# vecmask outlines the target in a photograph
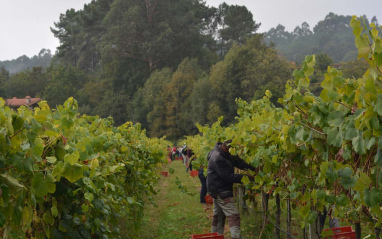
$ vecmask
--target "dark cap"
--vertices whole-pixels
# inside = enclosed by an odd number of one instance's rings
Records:
[[[232,146],[230,144],[232,143],[232,139],[228,140],[227,140],[223,142],[224,147],[229,148]]]

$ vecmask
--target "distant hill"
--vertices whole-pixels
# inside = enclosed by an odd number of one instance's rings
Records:
[[[285,27],[283,25],[279,25],[275,28],[270,29],[268,32],[264,33],[266,42],[275,44],[275,47],[281,55],[283,55],[288,61],[300,62],[304,59],[306,55],[325,53],[329,55],[335,63],[353,61],[357,56],[357,50],[354,43],[354,37],[350,24],[351,16],[337,15],[333,13],[329,13],[324,20],[318,22],[316,26],[311,30],[309,25],[305,22],[295,28],[293,32],[285,31]],[[378,22],[375,16],[370,21],[378,25]],[[368,26],[369,21],[366,16],[363,16]]]
[[[12,60],[0,61],[0,69],[4,68],[11,74],[27,70],[28,68],[31,69],[34,67],[40,67],[40,66],[45,68],[49,66],[51,61],[52,57],[51,51],[48,49],[42,49],[39,53],[39,54],[34,56],[30,58],[29,57],[24,55],[19,57],[16,59]]]

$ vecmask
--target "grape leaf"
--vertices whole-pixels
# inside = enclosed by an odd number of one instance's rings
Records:
[[[72,165],[71,164],[66,162],[63,167],[61,174],[61,176],[62,176],[68,179],[72,183],[83,177],[83,168],[80,164],[76,163]]]
[[[56,186],[54,182],[56,181],[52,175],[48,173],[49,174],[44,175],[42,172],[38,172],[40,173],[35,174],[32,180],[32,188],[33,192],[36,196],[41,197],[45,196],[49,193],[54,193],[56,189]]]

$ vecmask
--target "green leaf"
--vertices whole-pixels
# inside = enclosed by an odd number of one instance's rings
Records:
[[[127,197],[127,200],[129,204],[133,204],[134,200],[132,197]]]
[[[360,36],[356,36],[355,38],[355,42],[356,46],[358,49],[358,59],[365,58],[363,59],[368,59],[368,56],[370,49],[369,41],[366,36],[362,36],[362,35]]]
[[[18,191],[23,190],[21,189],[26,189],[24,185],[20,184],[20,182],[18,180],[7,174],[1,174],[0,177],[0,182],[1,182],[6,185],[12,190],[17,192]]]
[[[58,215],[58,210],[56,206],[54,206],[51,208],[51,212],[54,217],[57,217]]]
[[[342,178],[340,179],[340,183],[343,185],[344,189],[348,190],[349,189],[355,186],[357,181],[357,179],[353,177],[345,177],[347,178]]]
[[[382,94],[378,94],[377,96],[377,100],[374,108],[374,112],[375,112],[380,116],[382,116]]]
[[[89,205],[83,204],[82,207],[82,212],[86,212],[85,213],[89,211]]]
[[[337,172],[331,167],[329,167],[326,171],[326,173],[325,173],[327,180],[328,178],[329,183],[334,183],[332,182],[336,181],[337,177]]]
[[[335,202],[336,200],[336,205],[343,206],[348,206],[350,202],[349,198],[346,195],[342,194],[338,197],[336,197]]]
[[[83,177],[83,169],[82,165],[76,163],[72,165],[71,164],[66,162],[62,170],[61,175],[62,176],[66,178],[72,183]]]
[[[357,137],[357,133],[358,133],[357,129],[355,128],[354,121],[351,122],[351,123],[346,126],[345,133],[345,140],[351,140],[356,137]]]
[[[45,196],[49,193],[54,193],[56,189],[56,186],[54,182],[56,181],[52,175],[48,173],[45,175],[41,172],[36,174],[35,174],[32,180],[32,188],[33,192],[36,196],[41,197]]]
[[[365,145],[368,150],[370,150],[372,146],[373,147],[375,145],[376,141],[374,137],[371,138],[366,140],[365,141],[366,145]]]
[[[382,66],[382,53],[380,53],[374,52],[374,57],[375,61],[379,67]]]
[[[268,173],[271,171],[271,163],[268,161],[267,161],[264,163],[263,172]]]
[[[55,221],[53,216],[49,213],[49,211],[43,214],[43,219],[46,224],[53,225]]]
[[[52,174],[54,177],[61,176],[61,173],[64,166],[64,163],[61,161],[59,161],[54,167]]]
[[[22,215],[23,225],[27,226],[31,224],[32,220],[32,209],[26,206],[25,206],[22,211]]]
[[[344,119],[344,112],[336,111],[332,113],[331,113],[328,118],[328,123],[330,126],[339,127],[341,126]]]
[[[301,78],[299,81],[299,86],[307,88],[309,87],[310,81],[308,77],[303,77],[305,78]]]
[[[357,137],[353,138],[352,140],[352,144],[355,151],[356,152],[360,154],[364,154],[365,152],[365,148],[364,144],[363,133],[360,131],[357,132]]]
[[[352,176],[353,172],[353,170],[349,167],[344,167],[346,168],[342,168],[338,170],[338,176],[344,178],[346,177],[349,178]]]
[[[360,173],[358,179],[353,189],[356,191],[361,192],[362,192],[367,188],[368,188],[371,182],[371,179],[365,173],[361,172]]]
[[[382,150],[379,148],[378,147],[377,154],[375,156],[374,160],[375,164],[379,166],[380,167],[382,167]]]
[[[64,161],[72,165],[73,165],[78,162],[79,157],[79,153],[80,152],[76,151],[75,152],[70,154],[66,154],[64,158]]]
[[[308,204],[300,208],[299,213],[301,216],[301,217],[306,218],[309,216],[310,210],[310,204]]]
[[[22,128],[24,124],[24,119],[18,115],[14,114],[13,116],[12,114],[12,125],[15,131],[17,131],[21,129],[22,129]]]
[[[367,92],[371,92],[371,93],[375,94],[377,93],[377,89],[373,78],[368,78],[365,83],[365,89]]]
[[[323,190],[317,190],[316,193],[316,197],[319,199],[324,199],[326,196],[326,192]]]
[[[46,157],[47,162],[54,164],[57,160],[57,158],[55,157]]]
[[[340,131],[338,131],[337,126],[336,128],[332,128],[328,130],[327,131],[327,140],[328,144],[338,147],[341,147],[342,145],[342,140],[343,142],[342,136],[342,132]]]
[[[68,228],[68,225],[66,221],[62,220],[61,220],[59,224],[59,230],[63,232],[66,232]]]
[[[345,160],[347,160],[351,159],[352,153],[351,146],[347,144],[343,149],[343,155],[342,155]]]
[[[327,95],[329,101],[333,101],[337,100],[338,95],[337,91],[333,90],[328,90]]]
[[[99,160],[97,159],[93,159],[91,162],[91,167],[90,165],[91,170],[94,170],[99,167]]]
[[[43,140],[42,139],[37,137],[34,142],[33,152],[37,155],[40,156],[42,155],[44,148],[43,144]]]
[[[94,197],[92,193],[85,193],[84,198],[85,196],[85,200],[86,199],[90,202],[94,200]]]
[[[323,89],[330,90],[333,88],[333,80],[331,75],[327,73],[326,72],[324,80],[322,81],[321,86]]]
[[[375,129],[378,130],[380,126],[380,125],[378,117],[373,117],[369,120],[369,124],[371,129]]]
[[[245,185],[249,184],[250,182],[249,178],[245,175],[244,175],[241,180],[241,182]]]
[[[296,130],[296,139],[300,141],[306,141],[308,139],[309,135],[309,133],[305,130],[303,126],[298,126]]]
[[[63,118],[62,121],[62,126],[66,129],[70,129],[74,124],[74,123],[71,119]]]
[[[18,170],[23,171],[30,173],[34,172],[33,171],[33,158],[28,156],[29,157],[18,159],[13,161],[15,165],[15,166]]]
[[[175,171],[175,169],[171,168],[169,168],[169,171],[172,175]]]
[[[58,148],[55,148],[55,156],[60,160],[64,160],[64,158],[66,154],[64,149],[60,147],[56,147]]]
[[[367,189],[365,189],[364,194],[364,199],[366,206],[371,207],[373,207],[377,205],[381,200],[381,193],[375,188],[374,188],[370,191]]]
[[[315,211],[311,211],[309,214],[308,219],[307,217],[307,221],[310,225],[311,224],[315,221],[318,216],[318,213]]]

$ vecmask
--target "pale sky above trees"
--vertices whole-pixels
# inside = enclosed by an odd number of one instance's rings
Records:
[[[50,27],[54,27],[53,23],[58,21],[60,13],[65,13],[66,9],[73,8],[77,10],[82,9],[84,4],[92,0],[40,0],[36,1],[26,0],[0,0],[0,61],[9,60],[14,59],[22,55],[32,56],[37,55],[42,48],[50,49],[53,54],[59,43],[50,31]],[[256,22],[261,24],[259,32],[264,32],[280,24],[284,25],[288,31],[292,31],[296,26],[300,25],[305,21],[310,25],[311,29],[330,12],[340,15],[366,15],[370,20],[374,15],[382,24],[382,0],[376,0],[287,0],[225,0],[229,4],[245,5],[252,13]],[[217,7],[223,0],[206,0],[208,5]]]

